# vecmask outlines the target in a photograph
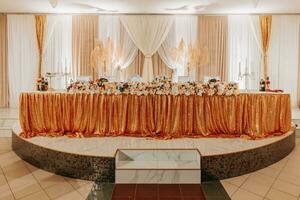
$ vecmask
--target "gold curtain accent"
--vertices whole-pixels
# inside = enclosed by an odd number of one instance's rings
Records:
[[[36,15],[35,18],[35,25],[36,31],[37,43],[39,56],[38,69],[38,78],[41,78],[42,76],[42,64],[43,54],[44,38],[45,30],[46,16],[44,15]]]
[[[8,107],[9,103],[9,98],[8,79],[8,71],[7,50],[7,16],[2,14],[0,14],[0,107]]]
[[[271,32],[272,28],[272,17],[271,15],[269,16],[260,16],[259,18],[261,31],[262,41],[263,56],[264,68],[264,78],[266,79],[268,75],[268,53],[270,41]]]
[[[197,42],[197,47],[200,49],[208,49],[208,53],[209,57],[207,64],[201,64],[197,66],[196,71],[196,80],[200,81],[203,80],[204,76],[219,76],[223,82],[227,80],[227,50],[228,20],[228,16],[198,16],[198,21]]]
[[[97,77],[96,70],[93,68],[91,60],[91,54],[96,44],[96,40],[98,37],[98,15],[74,15],[72,18],[72,73],[76,76],[92,76],[93,78]]]
[[[235,137],[246,136],[254,139],[266,137],[272,135],[279,135],[288,132],[291,128],[291,115],[290,94],[242,94],[235,96],[192,96],[156,95],[141,96],[135,95],[109,95],[78,93],[73,94],[67,93],[22,93],[20,97],[20,122],[23,132],[21,135],[25,137],[31,137],[39,135],[44,136],[61,136],[66,134],[89,137],[90,136],[122,136],[127,135],[141,137],[149,136],[163,139],[168,138],[197,137]]]

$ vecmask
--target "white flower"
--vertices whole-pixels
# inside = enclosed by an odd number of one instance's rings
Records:
[[[226,96],[230,96],[233,95],[233,90],[229,89],[231,90],[227,90],[225,94]]]
[[[202,96],[204,91],[199,89],[198,90],[197,88],[196,93],[198,96]]]
[[[215,85],[215,83],[213,82],[211,82],[208,84],[209,88],[213,89]]]
[[[223,95],[225,90],[225,85],[221,83],[217,85],[217,94],[219,95]]]
[[[157,90],[156,93],[158,95],[163,95],[163,92],[161,90]]]
[[[171,94],[175,95],[175,96],[179,95],[179,90],[177,85],[173,85],[171,90]]]
[[[215,94],[215,90],[213,89],[208,89],[208,94],[209,96],[213,96]]]
[[[190,91],[189,90],[185,90],[184,94],[185,96],[189,96],[190,95]]]

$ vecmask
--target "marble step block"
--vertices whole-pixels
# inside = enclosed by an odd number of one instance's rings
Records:
[[[121,149],[117,151],[116,158],[116,183],[140,183],[175,184],[197,184],[201,183],[201,158],[199,151],[196,149],[145,149],[147,150],[139,149]]]

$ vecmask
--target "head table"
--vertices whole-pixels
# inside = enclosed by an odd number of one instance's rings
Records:
[[[254,139],[283,134],[287,132],[291,129],[291,114],[290,95],[282,93],[241,93],[235,96],[228,96],[216,95],[212,96],[180,95],[153,95],[141,96],[129,94],[114,95],[110,94],[82,93],[54,92],[28,92],[20,94],[20,122],[23,132],[20,134],[24,137],[45,136],[60,136],[67,135],[72,137],[117,136],[151,137],[163,139],[189,137],[244,137]]]

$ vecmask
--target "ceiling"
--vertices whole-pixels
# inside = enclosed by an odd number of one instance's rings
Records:
[[[300,0],[0,0],[0,12],[11,13],[128,13],[177,14],[228,14],[251,13],[300,13]],[[57,5],[54,9],[49,2],[50,1],[54,2],[58,1]]]

